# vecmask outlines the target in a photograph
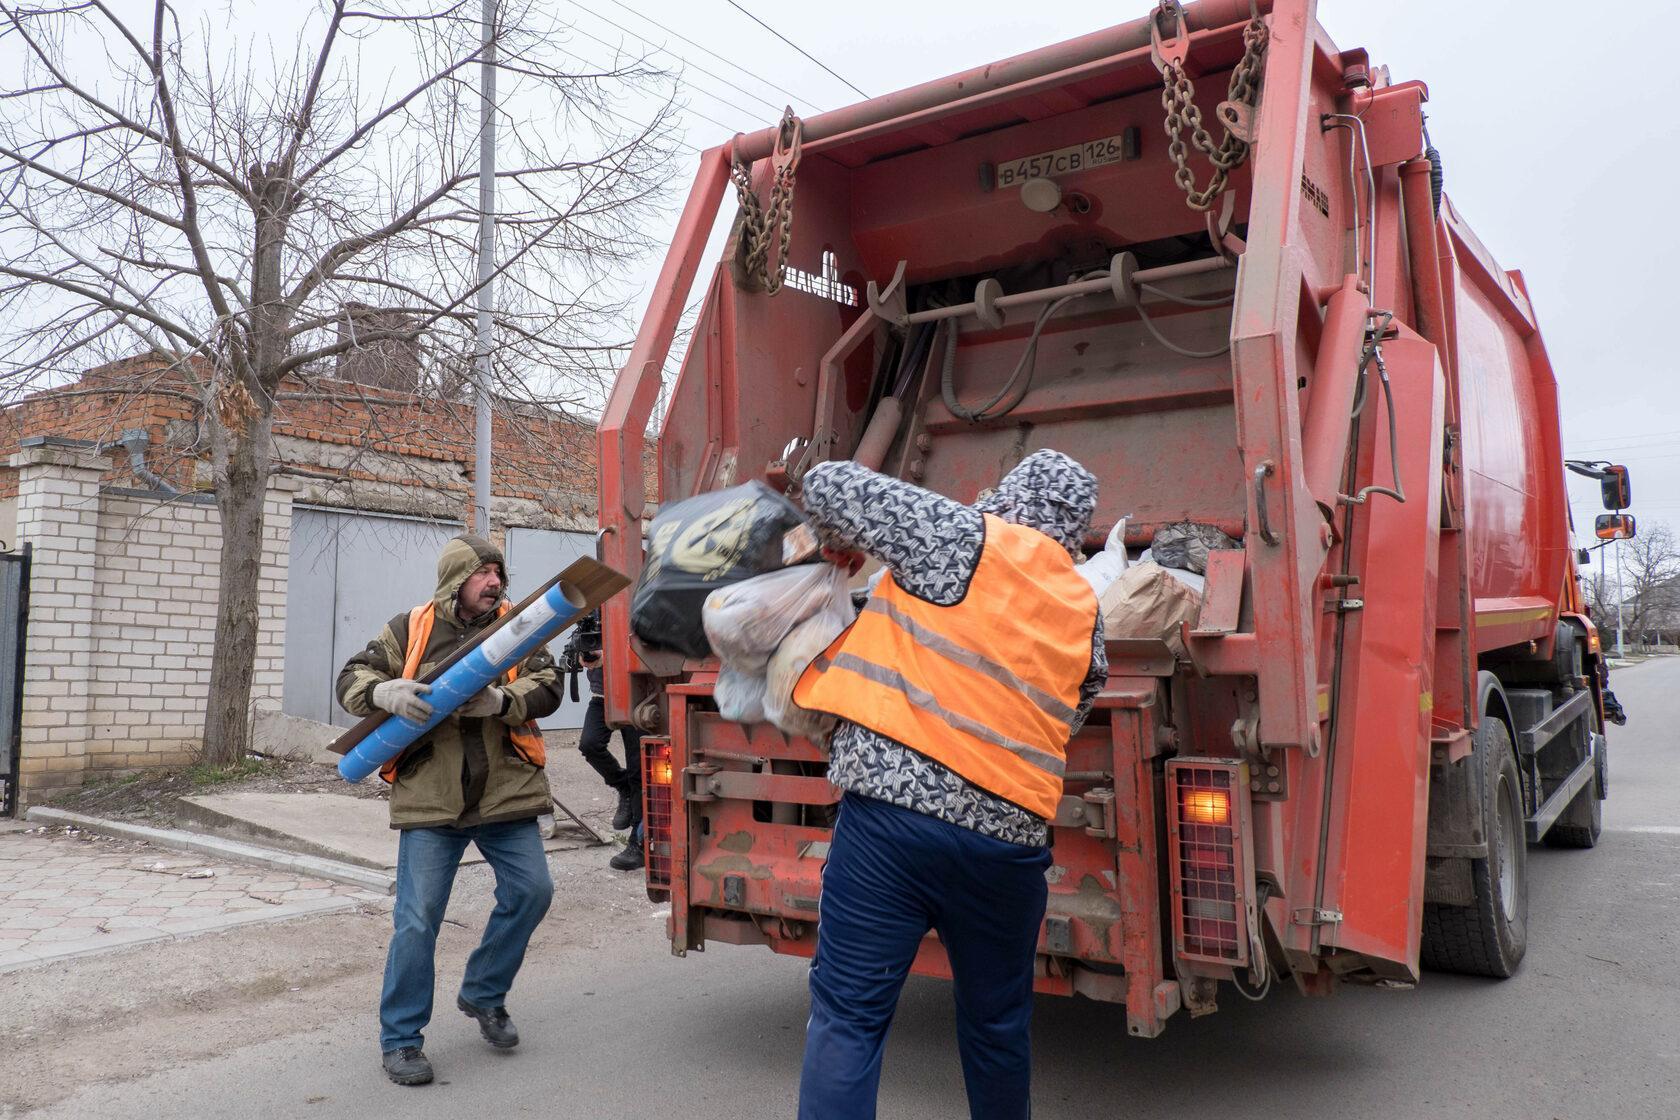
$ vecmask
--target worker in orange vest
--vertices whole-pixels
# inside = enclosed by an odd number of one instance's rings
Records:
[[[515,1047],[520,1038],[505,1009],[505,998],[522,962],[528,941],[551,903],[553,886],[537,821],[552,803],[543,769],[547,756],[536,720],[555,711],[562,700],[558,670],[546,648],[540,648],[462,705],[380,771],[391,787],[390,824],[400,831],[392,934],[380,1007],[381,1047],[385,1072],[398,1085],[419,1085],[434,1079],[421,1036],[432,1014],[435,945],[458,867],[468,843],[475,844],[495,873],[495,904],[479,947],[468,960],[456,1007],[477,1023],[484,1039],[499,1050]],[[434,598],[396,616],[342,668],[336,685],[344,710],[361,717],[381,710],[423,724],[433,715],[422,677],[476,637],[509,608],[502,552],[478,536],[462,535],[447,542],[439,558]]]
[[[801,1120],[864,1120],[875,1116],[883,1046],[902,985],[929,928],[937,932],[950,961],[958,1019],[958,1042],[972,1117],[1019,1120],[1030,1113],[1030,1023],[1035,953],[1047,900],[1048,830],[1060,800],[1067,742],[1085,719],[1108,674],[1101,621],[1092,586],[1074,570],[1095,509],[1096,479],[1070,457],[1045,449],[1026,458],[972,507],[848,462],[822,463],[804,479],[804,505],[831,559],[867,552],[889,569],[854,624],[806,669],[793,694],[799,706],[839,717],[831,744],[829,778],[844,791],[824,870],[799,1110]]]

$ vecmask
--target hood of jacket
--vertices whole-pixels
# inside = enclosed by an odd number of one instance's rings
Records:
[[[507,570],[504,555],[493,545],[477,535],[464,534],[453,538],[447,543],[440,554],[437,569],[437,580],[433,601],[440,616],[458,624],[467,624],[459,617],[457,596],[469,576],[484,564],[494,563],[501,572],[504,593],[507,586]]]
[[[1082,544],[1089,531],[1096,506],[1097,482],[1096,477],[1075,460],[1061,452],[1047,449],[1035,452],[1024,459],[1004,477],[993,491],[976,501],[974,508],[1009,522],[1043,532],[1063,546],[1076,562],[1083,559]]]

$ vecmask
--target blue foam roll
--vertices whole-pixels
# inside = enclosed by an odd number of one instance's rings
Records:
[[[544,596],[515,615],[433,682],[425,698],[432,706],[431,718],[420,724],[392,714],[343,757],[337,766],[341,777],[356,783],[379,770],[384,764],[451,715],[459,707],[512,666],[576,622],[588,607],[564,584],[556,583]]]

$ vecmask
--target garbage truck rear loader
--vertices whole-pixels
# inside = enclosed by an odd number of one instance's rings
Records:
[[[1527,940],[1526,844],[1593,845],[1605,786],[1598,636],[1582,607],[1570,539],[1554,378],[1522,276],[1502,269],[1452,206],[1423,126],[1427,90],[1331,43],[1309,1],[1201,0],[966,73],[753,134],[705,153],[652,302],[601,426],[602,559],[635,573],[648,488],[643,457],[666,358],[733,168],[752,183],[702,305],[657,436],[657,495],[663,503],[759,477],[794,495],[813,463],[848,456],[967,502],[1035,448],[1064,450],[1101,479],[1094,550],[1123,516],[1135,550],[1161,526],[1187,520],[1220,528],[1238,547],[1211,553],[1197,619],[1171,635],[1110,635],[1110,677],[1095,714],[1070,745],[1036,977],[1041,990],[1123,1002],[1132,1034],[1153,1037],[1176,1010],[1212,1011],[1224,981],[1252,997],[1276,981],[1324,994],[1345,982],[1414,984],[1423,965],[1500,977],[1517,968]],[[649,891],[670,900],[673,951],[726,942],[810,955],[836,794],[817,746],[716,715],[716,663],[671,656],[632,640],[624,596],[606,607],[608,718],[644,727]],[[916,969],[945,974],[942,948],[930,937]]]

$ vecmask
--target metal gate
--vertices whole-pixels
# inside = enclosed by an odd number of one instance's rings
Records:
[[[294,505],[288,586],[282,711],[287,714],[345,727],[357,721],[336,704],[335,683],[340,666],[377,634],[390,618],[430,599],[435,588],[437,558],[444,544],[463,529],[459,523]]]
[[[20,761],[25,639],[28,609],[28,595],[31,549],[26,542],[18,551],[0,552],[0,817],[14,817],[17,811]]]

